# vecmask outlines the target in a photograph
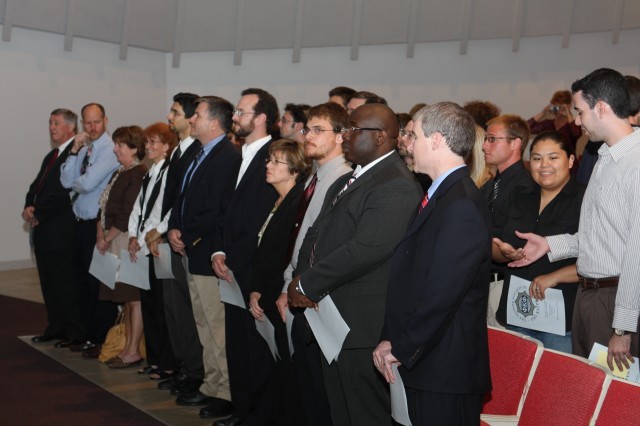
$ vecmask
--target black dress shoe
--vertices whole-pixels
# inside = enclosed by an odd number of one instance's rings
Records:
[[[203,381],[199,379],[189,378],[185,378],[184,380],[180,380],[175,383],[171,388],[170,394],[178,396],[179,395],[191,395],[197,393]]]
[[[78,341],[70,339],[63,339],[54,344],[55,348],[70,348],[72,345],[80,343],[83,343]]]
[[[82,358],[89,359],[91,359],[98,358],[101,352],[101,345],[92,345],[92,346],[82,352]]]
[[[199,391],[195,393],[183,395],[179,395],[176,401],[177,405],[187,406],[191,406],[206,405],[210,403],[213,399],[213,398],[204,394]]]
[[[41,335],[40,335],[32,337],[31,340],[34,343],[43,343],[48,342],[56,338],[56,337],[45,334]]]
[[[205,407],[200,410],[199,414],[201,418],[214,418],[228,416],[230,415],[233,409],[233,406],[231,402],[217,397],[213,397],[213,400]]]
[[[238,426],[247,425],[244,421],[238,417],[234,416],[232,416],[225,419],[221,419],[214,422],[212,426]]]
[[[95,344],[89,341],[74,341],[68,346],[71,352],[83,352],[96,346]]]
[[[176,385],[177,381],[176,377],[175,376],[159,382],[157,386],[158,390],[168,390],[172,389],[172,387]]]

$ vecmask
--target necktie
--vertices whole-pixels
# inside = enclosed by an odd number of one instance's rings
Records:
[[[45,180],[49,173],[50,173],[51,169],[55,163],[59,153],[59,149],[55,149],[53,154],[50,159],[43,173],[41,178],[38,183],[36,189],[36,193],[37,195],[40,191]]]
[[[497,173],[495,179],[494,177],[494,182],[492,190],[490,194],[490,195],[488,203],[489,209],[493,214],[495,204],[498,194],[499,190],[499,186],[501,178],[502,177],[498,174]]]
[[[418,210],[418,214],[421,214],[424,209],[427,205],[429,200],[428,193],[429,192],[427,192],[421,202]]]
[[[204,152],[203,148],[199,148],[201,149],[197,152],[183,183],[182,189],[180,195],[180,205],[181,209],[180,214],[181,223],[183,218],[184,212],[184,206],[185,196],[186,190],[189,185],[192,176],[197,167],[199,162],[203,156]]]
[[[88,145],[87,149],[87,153],[83,159],[80,170],[80,174],[83,175],[85,174],[86,170],[90,164],[89,162],[92,151],[92,145]]]
[[[147,171],[143,178],[142,183],[140,202],[140,212],[138,220],[138,230],[141,231],[144,229],[144,220],[143,215],[144,201],[146,197],[146,193],[151,178],[150,171]]]
[[[331,207],[333,207],[339,198],[348,187],[355,181],[357,177],[357,173],[354,172],[345,185],[342,189],[338,194],[334,200],[331,205]]]
[[[292,256],[296,240],[300,230],[301,225],[317,184],[317,171],[313,176],[308,186],[306,187],[298,205],[295,218],[294,227],[290,235],[290,239],[288,249],[288,255],[287,259],[290,260]]]
[[[177,146],[172,155],[170,160],[169,167],[175,168],[177,164],[181,157],[181,151],[180,146]]]

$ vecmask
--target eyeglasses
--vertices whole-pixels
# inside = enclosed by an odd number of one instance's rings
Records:
[[[336,132],[332,129],[323,129],[319,127],[307,128],[309,127],[305,127],[300,130],[301,135],[306,135],[310,133],[315,136],[319,135],[323,132]]]
[[[237,109],[236,108],[233,112],[233,115],[235,115],[239,117],[241,117],[246,114],[256,114],[256,112],[250,112],[244,111]]]
[[[491,144],[495,143],[498,140],[508,140],[510,141],[515,139],[517,138],[511,137],[503,137],[489,136],[485,136],[484,141],[486,141],[490,143]]]
[[[416,139],[416,135],[413,132],[404,130],[405,129],[401,129],[399,133],[399,135],[400,137],[408,139],[409,141],[413,141]]]
[[[274,165],[275,166],[278,164],[282,164],[286,165],[289,164],[285,161],[282,161],[278,160],[275,158],[265,158],[265,163],[268,164],[270,163]]]
[[[383,131],[383,130],[379,128],[375,128],[359,127],[351,126],[353,127],[348,127],[341,130],[342,135],[348,137],[355,133],[359,131]]]

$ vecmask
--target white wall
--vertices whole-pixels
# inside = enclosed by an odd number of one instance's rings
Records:
[[[110,121],[108,128],[111,132],[121,125],[136,124],[145,126],[166,116],[166,77],[165,54],[137,49],[129,49],[127,61],[119,61],[119,46],[75,38],[72,52],[63,51],[64,37],[56,35],[14,28],[10,42],[0,42],[0,125],[3,149],[0,158],[0,191],[2,198],[0,205],[0,269],[30,264],[30,252],[27,233],[20,216],[24,203],[24,197],[40,166],[42,159],[49,149],[48,125],[49,113],[57,107],[65,107],[79,113],[82,106],[92,100],[104,104]]]
[[[233,52],[182,54],[180,68],[171,68],[172,55],[130,48],[127,61],[118,60],[119,46],[78,39],[74,40],[73,52],[63,52],[63,37],[13,28],[11,43],[0,42],[0,91],[3,101],[0,107],[0,125],[3,130],[5,145],[11,145],[0,158],[0,188],[4,201],[0,207],[0,269],[29,259],[27,236],[19,216],[27,187],[32,180],[47,149],[47,122],[51,109],[62,106],[77,110],[88,101],[100,101],[106,106],[111,130],[123,124],[145,124],[164,119],[173,94],[179,91],[191,91],[202,95],[214,94],[227,98],[235,105],[242,89],[261,86],[275,95],[281,107],[288,102],[320,103],[326,101],[328,89],[338,85],[348,85],[360,90],[374,91],[387,98],[391,107],[399,111],[407,111],[417,102],[431,103],[443,100],[462,102],[473,99],[488,99],[501,106],[503,111],[530,117],[543,107],[555,90],[568,88],[573,81],[600,67],[616,68],[625,74],[640,75],[637,51],[640,44],[640,30],[621,31],[619,44],[611,45],[611,33],[573,35],[568,49],[562,49],[560,36],[522,39],[519,52],[511,52],[511,40],[471,41],[466,55],[459,55],[459,43],[453,42],[417,45],[414,58],[406,58],[404,45],[372,46],[361,47],[359,61],[349,61],[350,47],[303,49],[301,63],[292,64],[290,50],[244,51],[242,66],[233,66]]]

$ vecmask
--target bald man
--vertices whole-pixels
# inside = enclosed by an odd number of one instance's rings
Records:
[[[325,359],[319,360],[321,364],[334,425],[388,425],[390,421],[390,407],[388,387],[381,375],[377,374],[371,362],[371,353],[379,341],[385,312],[385,297],[392,251],[404,232],[409,219],[422,197],[422,191],[396,150],[399,131],[398,122],[392,110],[383,104],[367,104],[361,106],[351,114],[347,128],[343,132],[343,151],[346,158],[356,166],[354,173],[339,178],[328,191],[321,211],[313,226],[309,228],[299,253],[296,273],[288,288],[289,303],[295,307],[311,307],[327,296],[331,297],[350,329],[337,360],[328,365]]]

